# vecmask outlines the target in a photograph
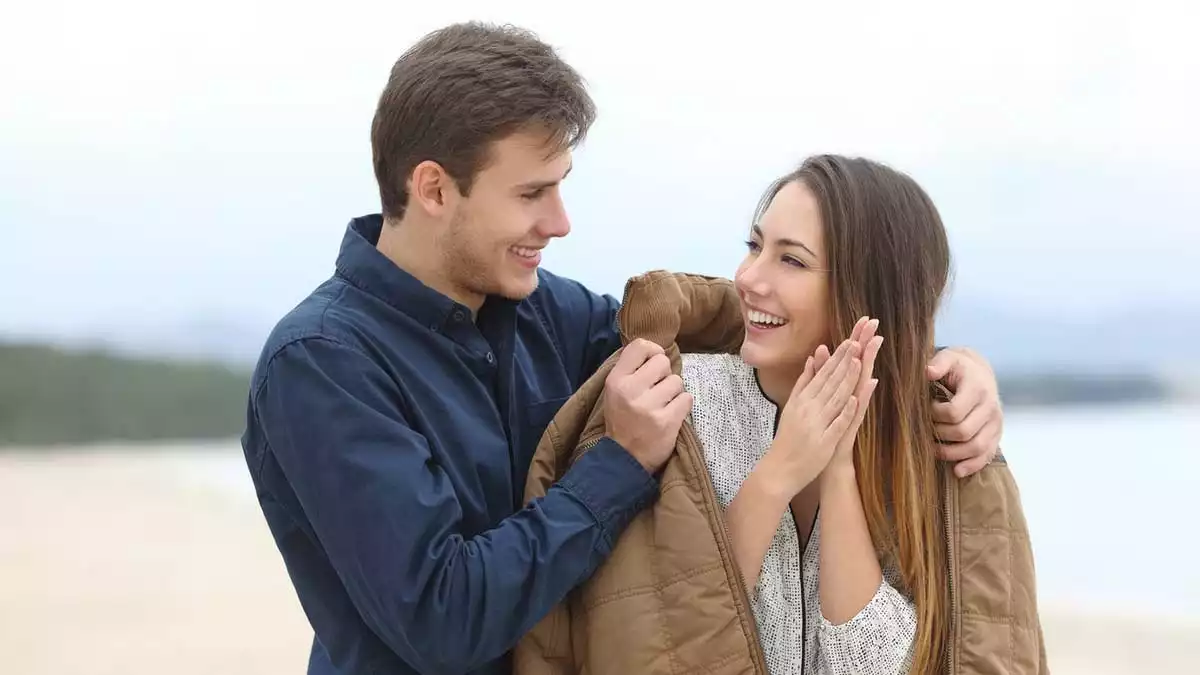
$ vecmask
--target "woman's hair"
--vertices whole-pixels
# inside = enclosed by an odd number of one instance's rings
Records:
[[[797,170],[773,183],[759,206],[759,217],[782,186],[798,180],[811,191],[820,207],[828,269],[831,275],[829,317],[831,346],[849,337],[857,318],[868,316],[879,319],[879,334],[886,336],[873,368],[878,384],[857,438],[854,454],[858,483],[871,536],[881,559],[895,561],[917,610],[918,625],[911,672],[936,672],[944,653],[949,617],[947,551],[940,493],[942,486],[935,448],[931,390],[924,371],[934,351],[935,316],[950,274],[950,247],[937,209],[922,188],[907,175],[866,159],[821,155],[808,158]]]

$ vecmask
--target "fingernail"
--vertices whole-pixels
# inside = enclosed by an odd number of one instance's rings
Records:
[[[877,319],[872,319],[869,324],[872,328],[877,328],[879,324],[879,320]]]

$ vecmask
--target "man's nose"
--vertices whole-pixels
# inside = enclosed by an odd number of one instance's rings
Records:
[[[556,237],[565,237],[571,230],[570,221],[561,198],[557,191],[547,203],[548,210],[539,226],[540,233],[547,238]]]

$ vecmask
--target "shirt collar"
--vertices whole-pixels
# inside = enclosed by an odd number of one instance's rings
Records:
[[[336,262],[336,273],[356,287],[402,312],[429,328],[437,330],[458,311],[470,315],[467,308],[428,286],[394,263],[376,248],[383,226],[382,214],[373,214],[352,219],[346,229]]]

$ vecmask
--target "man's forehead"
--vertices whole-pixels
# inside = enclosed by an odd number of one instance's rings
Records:
[[[511,134],[494,142],[490,150],[491,165],[505,172],[531,172],[535,171],[555,175],[559,178],[570,168],[572,161],[572,154],[569,147],[564,147],[560,141],[551,135],[526,131]]]

